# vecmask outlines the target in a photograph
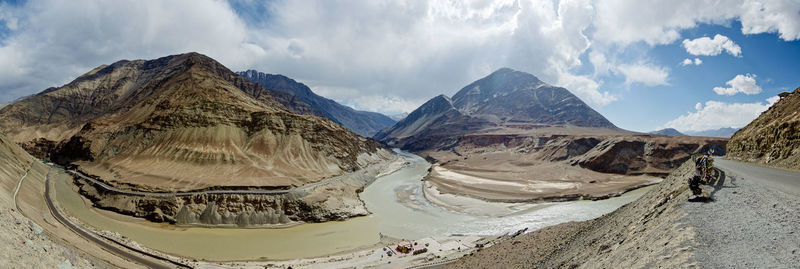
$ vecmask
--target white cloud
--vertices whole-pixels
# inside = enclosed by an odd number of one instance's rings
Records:
[[[362,96],[352,99],[352,101],[345,101],[344,104],[351,106],[357,110],[376,111],[381,111],[388,115],[404,113],[410,113],[421,105],[427,100],[410,101],[396,96],[376,95],[371,95],[367,96]]]
[[[766,103],[762,102],[752,103],[727,103],[715,101],[707,101],[704,105],[698,102],[695,106],[696,111],[688,113],[666,123],[663,128],[674,128],[682,132],[693,131],[700,131],[728,127],[740,128],[746,125],[756,118],[764,111],[768,109],[776,100],[769,98]]]
[[[626,45],[641,41],[651,45],[659,45],[670,44],[681,37],[680,32],[685,29],[696,28],[700,23],[717,24],[727,24],[733,19],[740,19],[742,26],[741,31],[745,34],[778,33],[781,38],[787,41],[800,39],[800,1],[772,1],[750,0],[734,0],[721,2],[717,0],[675,0],[671,1],[649,0],[630,1],[626,0],[605,0],[596,2],[595,32],[593,37],[594,41],[609,44],[617,44]]]
[[[691,65],[700,65],[702,64],[702,60],[698,58],[695,58],[694,60],[687,58],[685,58],[681,63],[682,66]]]
[[[647,64],[623,64],[618,67],[618,69],[626,78],[625,84],[629,84],[640,83],[647,86],[668,85],[668,70],[665,68]]]
[[[244,24],[226,2],[206,0],[160,1],[143,3],[139,1],[91,1],[85,0],[63,1],[41,1],[28,1],[20,6],[3,6],[4,12],[14,14],[19,21],[18,30],[0,44],[0,97],[0,101],[10,100],[65,83],[101,64],[109,64],[122,59],[147,59],[191,51],[203,53],[221,61],[231,68],[249,66],[264,50],[249,41],[249,36]]]
[[[729,24],[732,19],[741,19],[743,33],[777,33],[785,40],[800,39],[800,1],[760,2],[752,0],[739,0],[722,4],[715,0],[689,1],[551,0],[400,1],[237,1],[235,5],[248,10],[266,10],[269,14],[256,14],[233,10],[227,2],[216,0],[134,1],[40,0],[12,6],[0,2],[0,17],[13,32],[0,42],[0,101],[6,101],[64,83],[97,66],[123,59],[150,59],[170,54],[198,51],[216,59],[234,70],[253,68],[272,73],[281,73],[322,89],[347,89],[356,93],[348,94],[331,91],[332,97],[364,107],[372,107],[362,96],[382,96],[397,103],[416,103],[419,97],[439,93],[452,94],[461,87],[501,67],[508,67],[531,73],[549,83],[566,87],[593,107],[600,107],[615,101],[620,93],[603,89],[602,80],[605,76],[622,75],[628,84],[667,85],[670,70],[641,59],[621,64],[606,52],[640,42],[652,45],[672,43],[681,39],[681,31],[695,27],[700,23]],[[581,61],[587,53],[596,73],[588,77],[574,72],[586,64]],[[250,21],[254,15],[262,15],[255,24]]]
[[[736,76],[732,79],[726,83],[730,87],[714,87],[713,90],[719,95],[734,95],[738,93],[743,93],[749,95],[757,94],[762,92],[762,88],[756,84],[756,75],[752,74],[748,74],[742,75],[741,74]]]
[[[601,92],[599,89],[599,83],[585,76],[567,75],[560,77],[558,84],[565,88],[569,89],[571,92],[585,100],[592,100],[596,106],[604,106],[617,100],[617,97],[606,91]]]
[[[718,34],[712,39],[708,37],[703,37],[691,40],[687,39],[683,39],[682,46],[685,48],[687,52],[693,55],[714,56],[718,55],[724,51],[729,54],[737,57],[741,55],[741,47],[725,36]]]
[[[778,33],[781,38],[788,41],[800,39],[800,1],[744,1],[740,8],[741,12],[738,16],[742,23],[742,33],[747,34],[774,33]]]

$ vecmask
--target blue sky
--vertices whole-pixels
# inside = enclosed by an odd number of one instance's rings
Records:
[[[718,34],[726,36],[740,46],[742,51],[740,57],[724,53],[714,56],[698,56],[689,54],[680,42],[652,47],[642,44],[641,50],[657,64],[669,68],[668,85],[661,85],[650,87],[639,85],[626,86],[623,79],[610,77],[602,87],[619,94],[619,100],[613,104],[599,108],[600,112],[621,127],[643,131],[669,127],[664,124],[681,115],[696,111],[695,105],[709,100],[730,103],[767,103],[766,99],[784,91],[792,91],[800,86],[800,67],[797,63],[800,58],[800,42],[782,40],[775,34],[768,33],[745,35],[741,33],[741,22],[733,21],[728,25],[711,25],[705,24],[682,32],[682,37],[688,39],[704,37],[712,37]],[[735,95],[719,95],[713,91],[713,87],[726,87],[725,83],[740,74],[756,74],[756,84],[762,88],[762,93],[750,95],[740,93]],[[681,66],[681,60],[699,58],[703,64]],[[641,53],[633,49],[623,57],[634,58],[641,57]],[[739,124],[732,126],[717,125],[712,127],[743,127]]]
[[[192,51],[204,53],[236,71],[248,69],[284,74],[309,85],[315,92],[359,109],[391,114],[408,112],[438,94],[449,94],[503,66],[528,72],[553,85],[565,87],[622,128],[637,131],[650,131],[668,126],[684,131],[743,126],[768,107],[776,93],[800,87],[800,1],[716,0],[635,1],[613,0],[577,0],[375,1],[304,1],[206,0],[142,1],[41,0],[33,1],[0,1],[0,103],[5,103],[67,82],[95,67],[122,59],[148,59]]]

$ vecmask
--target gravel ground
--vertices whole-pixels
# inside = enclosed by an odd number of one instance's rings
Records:
[[[696,239],[697,245],[695,251],[697,261],[702,268],[800,268],[800,209],[800,197],[770,189],[741,176],[728,175],[714,187],[706,187],[706,191],[712,194],[713,201],[704,203],[683,203],[683,209],[687,214],[682,220],[695,227],[697,235]]]

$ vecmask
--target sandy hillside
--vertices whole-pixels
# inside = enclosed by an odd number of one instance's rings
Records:
[[[40,219],[34,220],[23,215],[18,209],[21,208],[29,212],[36,211],[35,203],[30,202],[33,198],[27,190],[30,184],[22,184],[15,202],[14,195],[21,178],[25,177],[23,183],[43,180],[47,168],[17,145],[12,143],[0,134],[0,267],[7,268],[70,268],[74,267],[81,268],[96,267],[81,251],[77,251],[71,246],[65,246],[58,236],[54,239],[49,229],[52,225]]]
[[[693,227],[680,221],[686,214],[681,204],[688,199],[689,192],[685,179],[691,174],[693,166],[687,161],[655,188],[636,201],[600,218],[582,222],[571,222],[553,226],[534,232],[518,236],[488,248],[477,251],[446,267],[451,268],[665,268],[690,267],[696,263],[693,249],[696,234]]]

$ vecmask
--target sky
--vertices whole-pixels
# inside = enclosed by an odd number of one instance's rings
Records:
[[[763,0],[680,0],[666,1],[580,0],[546,1],[532,0],[408,1],[310,0],[306,1],[204,0],[120,0],[116,1],[60,0],[0,1],[0,103],[7,103],[54,86],[60,86],[98,66],[124,59],[149,59],[193,51],[210,56],[234,71],[253,69],[268,73],[283,74],[309,85],[314,92],[355,108],[392,115],[410,111],[438,94],[452,95],[463,87],[503,66],[532,74],[548,83],[566,88],[621,128],[645,132],[669,127],[685,132],[746,125],[777,100],[776,94],[800,87],[800,0],[771,1]]]

